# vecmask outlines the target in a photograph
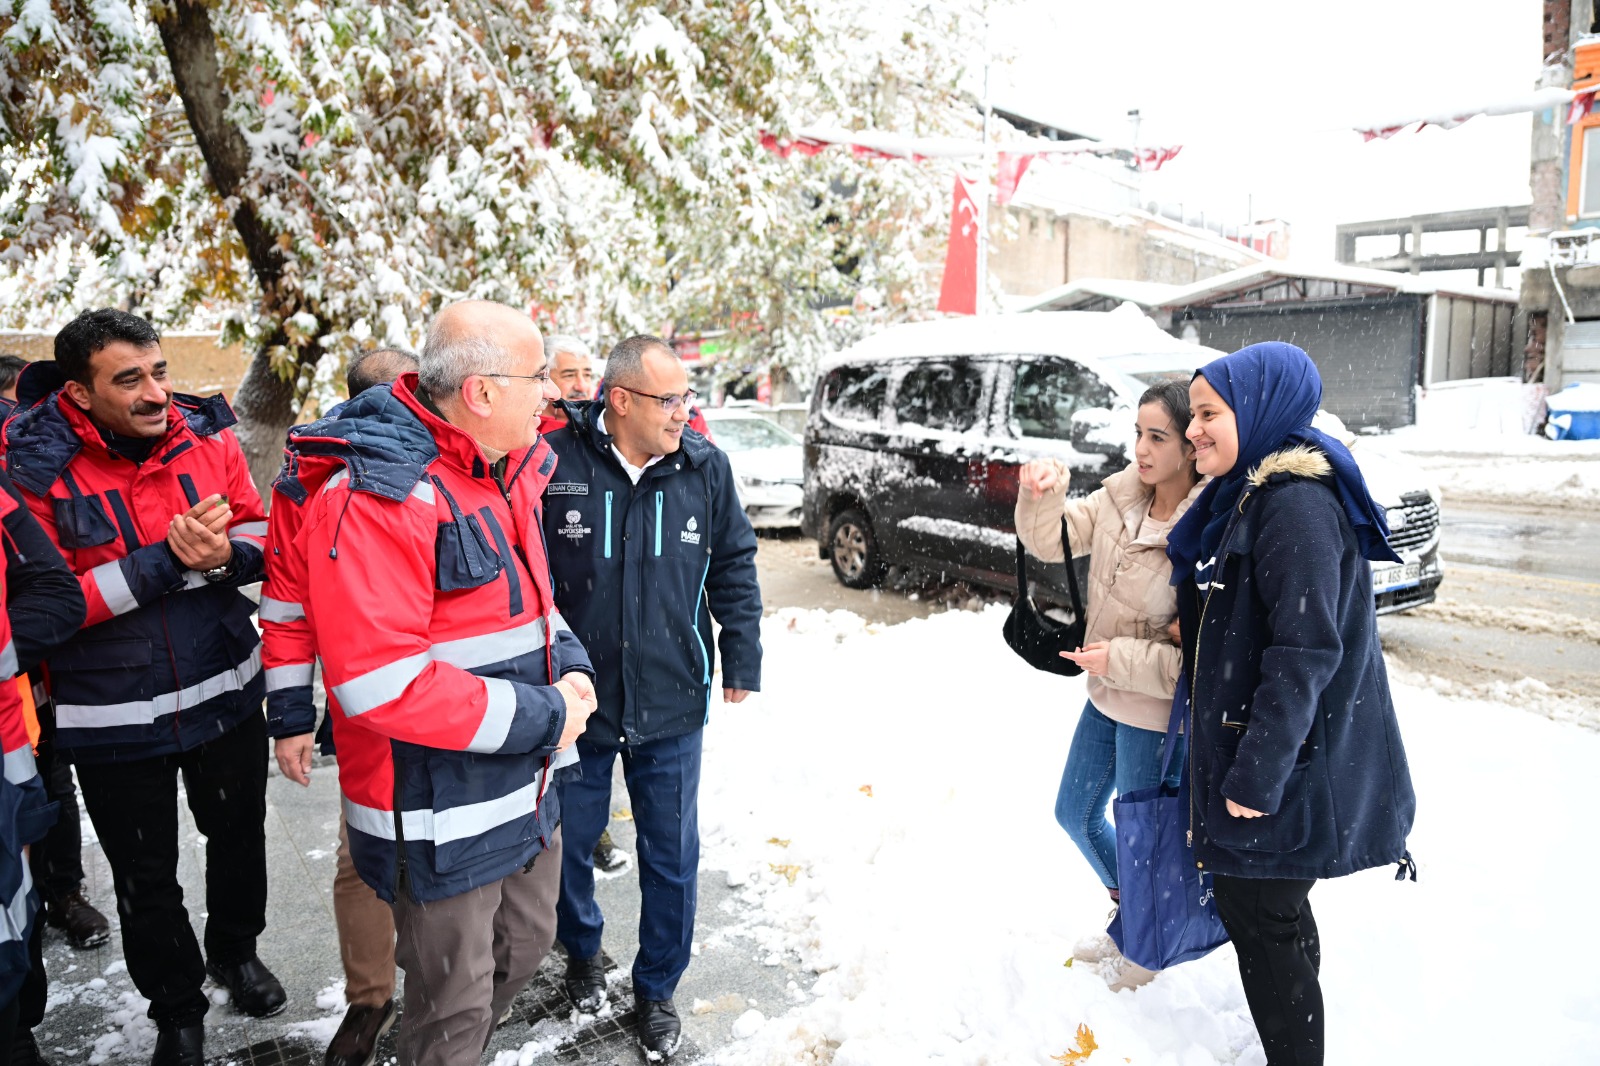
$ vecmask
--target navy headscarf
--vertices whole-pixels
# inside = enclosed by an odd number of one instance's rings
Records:
[[[1240,450],[1231,471],[1214,479],[1169,534],[1168,554],[1173,564],[1172,584],[1194,575],[1197,567],[1213,561],[1233,511],[1248,482],[1248,475],[1268,456],[1287,447],[1303,444],[1324,453],[1332,467],[1332,486],[1353,527],[1364,556],[1370,560],[1401,561],[1387,542],[1388,528],[1384,509],[1373,500],[1353,456],[1342,443],[1310,425],[1321,404],[1322,384],[1315,365],[1302,349],[1286,343],[1268,342],[1251,345],[1200,368],[1195,375],[1203,376],[1235,414]]]

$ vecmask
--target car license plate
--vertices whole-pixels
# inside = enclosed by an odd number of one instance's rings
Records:
[[[1373,567],[1373,583],[1374,593],[1381,593],[1420,585],[1421,569],[1419,562],[1397,566]]]

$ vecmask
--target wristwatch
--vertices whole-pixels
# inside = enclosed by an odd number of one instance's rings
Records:
[[[206,570],[201,572],[202,577],[208,582],[214,583],[223,581],[232,577],[235,571],[234,564],[234,556],[230,555],[229,560],[220,566]]]

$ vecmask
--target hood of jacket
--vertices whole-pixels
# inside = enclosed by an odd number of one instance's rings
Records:
[[[1332,473],[1332,465],[1322,451],[1308,445],[1297,445],[1273,453],[1264,458],[1248,475],[1248,482],[1254,488],[1259,488],[1274,478],[1324,479]]]
[[[13,480],[37,495],[44,496],[77,454],[85,449],[109,456],[110,452],[93,420],[58,390],[33,406],[19,412],[5,423],[4,430],[8,470]],[[168,432],[150,456],[166,458],[195,443],[195,439],[212,436],[234,426],[238,420],[222,394],[205,397],[175,393],[168,408]]]
[[[333,415],[290,430],[285,446],[285,463],[272,487],[300,505],[309,493],[341,467],[348,471],[353,491],[370,492],[398,502],[404,500],[440,452],[432,432],[412,408],[395,396],[391,384],[380,384],[341,404]]]

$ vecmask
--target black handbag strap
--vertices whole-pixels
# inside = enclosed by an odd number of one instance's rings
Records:
[[[1082,619],[1084,615],[1083,601],[1077,577],[1070,545],[1070,535],[1067,522],[1063,514],[1061,521],[1061,534],[1064,557],[1068,575],[1069,590],[1075,619]],[[1017,584],[1019,597],[1027,597],[1027,553],[1019,536],[1016,549]]]

